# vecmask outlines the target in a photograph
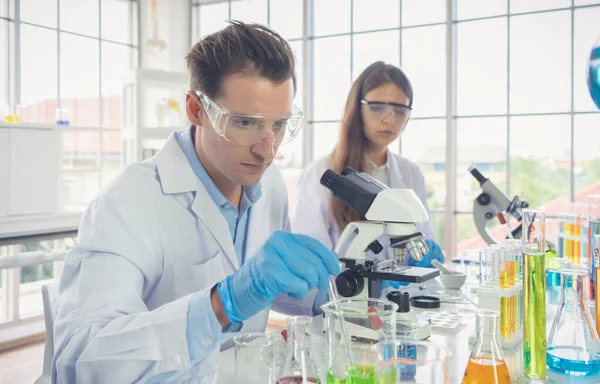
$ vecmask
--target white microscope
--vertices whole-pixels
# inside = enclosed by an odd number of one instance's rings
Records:
[[[328,169],[321,178],[321,184],[328,188],[336,198],[357,211],[363,220],[350,223],[344,229],[339,239],[335,250],[342,265],[342,272],[336,277],[336,289],[342,297],[380,298],[380,280],[387,280],[414,283],[421,283],[439,276],[439,270],[432,268],[411,267],[403,264],[406,256],[417,262],[429,251],[424,241],[424,234],[417,231],[416,223],[429,221],[429,215],[414,191],[409,189],[391,189],[366,173],[358,172],[347,166],[340,174]],[[366,260],[365,253],[369,250],[376,254],[383,250],[383,246],[377,239],[383,235],[389,236],[391,247],[399,250],[395,259],[380,261]],[[397,313],[399,323],[402,320],[420,323],[422,339],[428,337],[430,333],[429,323],[418,319],[413,311]]]

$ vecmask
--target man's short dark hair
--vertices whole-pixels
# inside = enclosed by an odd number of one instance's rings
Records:
[[[295,72],[295,61],[292,49],[286,40],[269,28],[255,23],[247,24],[233,19],[227,27],[215,33],[205,36],[192,47],[186,56],[187,67],[190,75],[190,88],[194,91],[200,91],[212,98],[218,98],[222,93],[223,81],[227,76],[238,73],[246,75],[255,75],[269,80],[275,83],[281,83],[292,78],[295,93],[297,88],[297,84]]]

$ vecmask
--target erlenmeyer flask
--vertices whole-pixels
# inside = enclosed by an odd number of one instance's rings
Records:
[[[288,318],[287,322],[288,342],[288,352],[277,381],[277,384],[302,384],[319,383],[319,377],[316,366],[311,354],[311,330],[312,318],[305,316],[297,316]]]
[[[559,372],[575,376],[588,376],[600,374],[600,368],[599,339],[592,316],[587,306],[584,288],[589,275],[586,270],[576,269],[564,269],[560,271],[561,277],[561,302],[552,326],[548,340],[547,357],[548,367]]]
[[[499,333],[499,311],[479,310],[476,312],[477,328],[477,336],[463,379],[462,384],[477,384],[481,383],[492,384],[511,384],[511,380],[509,372],[500,348],[498,343]]]

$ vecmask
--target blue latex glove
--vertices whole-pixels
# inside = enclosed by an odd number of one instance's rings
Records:
[[[425,242],[429,249],[429,252],[423,256],[421,261],[417,263],[409,257],[409,265],[414,266],[428,268],[434,268],[432,262],[434,259],[439,261],[440,263],[444,263],[444,256],[439,246],[432,240],[427,239]]]
[[[282,294],[286,294],[297,299],[303,299],[309,291],[316,287],[323,291],[327,291],[329,286],[329,274],[337,275],[340,271],[337,258],[334,252],[317,240],[308,236],[276,231],[269,238],[263,246],[235,273],[219,283],[217,289],[222,301],[227,315],[232,323],[240,323],[262,310],[268,308],[276,297]]]

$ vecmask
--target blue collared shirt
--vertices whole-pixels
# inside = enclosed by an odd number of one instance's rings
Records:
[[[179,144],[194,172],[203,185],[225,219],[228,225],[240,266],[245,261],[245,252],[248,224],[251,207],[261,196],[261,186],[260,182],[254,185],[248,187],[244,187],[239,207],[239,209],[233,204],[226,199],[216,186],[197,156],[193,141],[192,133],[197,128],[191,125],[188,129],[178,136],[177,140]]]

